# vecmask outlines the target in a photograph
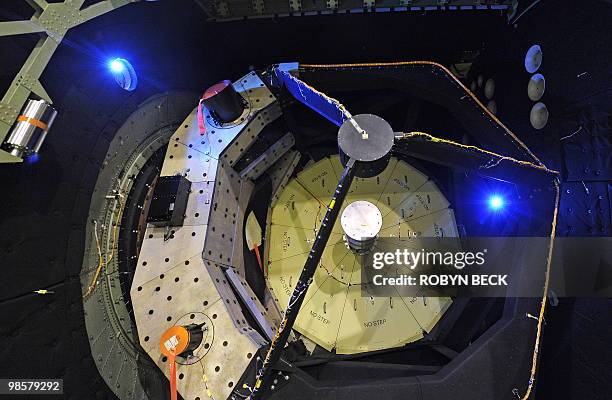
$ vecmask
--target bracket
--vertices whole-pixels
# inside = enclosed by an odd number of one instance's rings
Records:
[[[72,28],[101,15],[138,0],[104,0],[80,10],[85,0],[69,0],[59,3],[49,3],[44,0],[29,0],[28,4],[35,10],[34,16],[29,20],[0,22],[0,37],[24,34],[39,33],[45,34],[38,42],[32,51],[8,89],[0,101],[0,143],[8,135],[17,118],[20,111],[32,93],[41,98],[51,103],[52,101],[39,80],[49,61],[68,31]],[[22,161],[21,159],[13,156],[3,150],[0,150],[0,163],[13,163]]]

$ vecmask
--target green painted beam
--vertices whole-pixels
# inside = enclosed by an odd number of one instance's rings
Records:
[[[25,0],[37,13],[29,20],[0,22],[0,37],[23,34],[39,33],[44,32],[45,36],[39,40],[8,89],[0,101],[0,142],[1,144],[9,133],[25,103],[33,94],[51,103],[51,99],[40,82],[40,77],[68,30],[87,21],[123,6],[141,0],[104,0],[81,10],[85,0],[66,0],[60,3],[48,3],[44,0]],[[20,162],[20,159],[0,150],[0,163]]]
[[[25,20],[21,21],[14,21],[0,22],[0,36],[7,36],[25,34],[36,33],[45,31],[45,29],[39,25],[36,21],[30,20]]]

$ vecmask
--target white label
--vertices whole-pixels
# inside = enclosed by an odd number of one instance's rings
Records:
[[[164,345],[168,351],[174,350],[178,344],[179,343],[177,338],[176,335],[174,335],[165,342]]]

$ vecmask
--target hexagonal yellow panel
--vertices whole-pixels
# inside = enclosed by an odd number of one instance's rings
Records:
[[[347,247],[339,218],[326,247],[295,324],[294,329],[326,349],[341,354],[357,353],[395,347],[418,340],[431,330],[452,302],[449,298],[395,297],[384,298],[363,296],[361,277],[362,258]],[[337,155],[325,158],[307,167],[286,185],[271,213],[268,242],[269,249],[267,281],[282,309],[286,307],[310,250],[343,167]],[[457,230],[453,212],[444,196],[429,178],[402,160],[391,158],[388,166],[380,175],[370,178],[355,178],[340,213],[349,204],[358,200],[366,200],[378,207],[383,217],[383,223],[379,237],[408,239],[419,249],[421,237],[457,237]],[[379,251],[389,246],[395,248],[392,243],[379,241]]]

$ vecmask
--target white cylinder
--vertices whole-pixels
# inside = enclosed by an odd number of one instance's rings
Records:
[[[380,210],[373,204],[367,201],[355,201],[347,206],[344,210],[341,217],[341,225],[346,236],[349,247],[358,253],[367,253],[373,246],[375,240],[382,226],[382,216]]]

